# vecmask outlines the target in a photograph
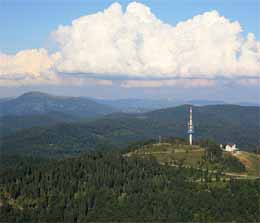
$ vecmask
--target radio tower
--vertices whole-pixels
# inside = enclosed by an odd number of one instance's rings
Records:
[[[189,115],[188,128],[189,140],[189,144],[192,145],[192,137],[194,133],[193,123],[192,118],[192,108],[190,105]]]

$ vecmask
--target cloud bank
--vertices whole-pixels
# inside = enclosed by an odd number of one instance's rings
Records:
[[[14,55],[8,55],[0,53],[0,79],[13,80],[25,80],[23,79],[32,80],[39,80],[43,78],[50,76],[50,70],[55,64],[59,57],[58,53],[49,56],[47,50],[43,49],[33,49],[21,51]]]
[[[108,83],[106,79],[117,79],[126,80],[121,82],[123,87],[144,87],[173,86],[177,84],[188,86],[211,86],[215,80],[222,78],[233,80],[237,78],[244,79],[241,83],[247,83],[247,80],[258,79],[260,72],[260,42],[256,40],[254,34],[250,33],[243,38],[242,28],[239,22],[233,22],[222,16],[216,11],[210,11],[181,22],[174,26],[164,23],[155,16],[147,6],[134,2],[128,5],[124,12],[120,4],[115,3],[102,12],[84,16],[72,21],[72,25],[60,26],[52,32],[52,38],[58,43],[58,51],[54,54],[50,54],[44,49],[37,49],[22,51],[14,55],[0,54],[0,81],[23,80],[40,82],[44,81],[61,84],[65,82],[64,74],[74,79],[79,79],[76,74],[80,74],[81,78],[85,76],[91,79],[97,79],[102,85],[102,80]]]
[[[206,79],[175,79],[171,80],[134,80],[123,81],[121,85],[122,87],[127,88],[157,88],[165,86],[167,87],[176,86],[181,86],[185,88],[193,87],[209,87],[214,86],[215,81],[214,80]]]

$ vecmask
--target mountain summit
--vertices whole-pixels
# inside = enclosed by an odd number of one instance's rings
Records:
[[[16,98],[6,101],[0,102],[0,116],[10,115],[14,115],[18,116],[22,115],[41,114],[45,114],[51,112],[61,112],[67,114],[84,118],[92,118],[97,117],[103,115],[109,114],[115,111],[115,109],[109,106],[98,103],[90,99],[79,97],[72,97],[56,96],[40,92],[28,92]]]

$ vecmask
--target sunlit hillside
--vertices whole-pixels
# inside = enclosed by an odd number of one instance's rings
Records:
[[[222,171],[229,176],[237,176],[241,177],[254,176],[260,176],[260,155],[255,154],[242,151],[234,152],[236,153],[226,152],[222,152],[219,158],[211,158],[211,154],[208,154],[207,148],[197,145],[192,146],[183,144],[167,143],[156,143],[147,145],[137,148],[128,153],[127,156],[153,157],[161,163],[165,165],[182,166],[189,168],[193,168],[206,170],[213,171]]]

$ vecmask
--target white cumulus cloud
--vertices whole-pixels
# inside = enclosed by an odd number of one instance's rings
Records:
[[[114,3],[108,8],[101,12],[81,17],[75,20],[69,25],[60,25],[52,34],[52,38],[57,42],[58,52],[51,54],[45,49],[33,49],[21,51],[14,55],[0,54],[0,85],[13,83],[18,84],[69,84],[80,84],[93,83],[111,86],[113,79],[120,79],[121,87],[153,87],[181,85],[194,87],[199,86],[207,87],[213,85],[215,81],[221,78],[229,80],[239,79],[241,84],[258,81],[260,71],[260,43],[251,32],[244,36],[242,26],[236,21],[231,21],[221,15],[216,11],[205,12],[186,21],[179,22],[176,26],[164,23],[151,12],[150,8],[140,3],[131,2],[124,11],[119,3]]]
[[[196,16],[191,19],[178,23],[175,27],[161,21],[153,14],[147,6],[134,2],[129,4],[124,13],[120,4],[116,3],[112,4],[108,9],[98,13],[81,17],[73,21],[71,25],[67,26],[60,26],[53,34],[60,47],[61,59],[57,64],[57,68],[60,72],[71,73],[83,73],[95,76],[114,76],[122,78],[126,77],[135,78],[149,78],[153,79],[160,78],[195,78],[238,77],[245,76],[256,77],[260,72],[260,42],[256,41],[254,34],[250,33],[245,39],[242,35],[242,30],[241,25],[237,22],[232,22],[222,16],[216,11],[207,12],[201,15]]]
[[[34,81],[52,78],[56,75],[51,72],[51,69],[59,58],[59,54],[57,53],[49,55],[46,49],[33,49],[21,51],[14,55],[0,54],[0,81],[6,80],[8,83],[8,80],[24,81],[25,80]]]
[[[14,55],[0,54],[0,86],[10,86],[33,85],[92,85],[105,85],[107,86],[112,85],[112,80],[102,80],[90,78],[78,78],[75,76],[63,77],[57,74],[55,70],[55,65],[60,57],[60,53],[55,53],[51,55],[44,49],[34,49],[30,50],[21,51]]]

